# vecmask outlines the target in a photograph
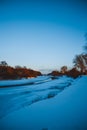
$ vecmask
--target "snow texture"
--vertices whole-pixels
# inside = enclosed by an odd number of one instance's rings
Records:
[[[19,130],[17,129],[26,130],[87,130],[87,76],[80,77],[76,79],[74,79],[64,76],[56,78],[58,79],[52,80],[50,76],[41,76],[43,77],[39,77],[31,79],[15,81],[4,81],[6,82],[1,81],[0,84],[1,88],[0,89],[0,130]],[[32,82],[34,84],[29,84]],[[13,85],[14,87],[11,86]],[[19,86],[14,86],[17,85]]]

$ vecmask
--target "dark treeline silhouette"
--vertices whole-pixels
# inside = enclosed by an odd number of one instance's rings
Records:
[[[15,79],[28,78],[39,76],[43,75],[41,73],[41,72],[26,68],[27,67],[19,67],[21,66],[12,67],[7,64],[6,61],[1,61],[0,64],[0,80],[4,80],[7,79],[5,80],[10,79]]]
[[[18,66],[12,67],[8,65],[5,61],[1,61],[3,62],[0,62],[0,80],[15,79],[28,78],[40,76],[42,75],[41,72],[26,68],[24,65],[24,67]],[[78,59],[80,59],[76,57],[73,62],[74,63],[74,67],[70,69],[69,70],[67,66],[62,66],[60,70],[61,71],[55,70],[48,74],[49,75],[53,76],[53,80],[54,78],[55,80],[56,76],[60,76],[64,75],[69,76],[74,78],[78,78],[76,77],[83,75],[87,75],[87,62],[85,64],[85,61],[83,63],[81,59],[81,63]],[[87,61],[87,58],[86,60]]]
[[[60,70],[61,71],[55,70],[48,74],[49,75],[50,75],[54,76],[53,79],[57,78],[55,76],[60,76],[65,75],[75,78],[82,75],[87,75],[87,34],[86,32],[85,37],[86,43],[84,47],[84,52],[81,54],[75,56],[73,62],[74,65],[73,68],[69,69],[68,68],[67,66],[62,66]],[[43,75],[41,73],[41,72],[26,68],[26,66],[23,67],[19,66],[12,67],[8,65],[6,61],[1,61],[0,64],[0,80],[7,79],[14,79],[29,78],[39,76]]]
[[[71,77],[76,78],[79,76],[83,75],[87,75],[87,71],[83,73],[78,70],[74,67],[74,68],[71,69],[64,72],[60,71],[62,70],[59,71],[55,70],[48,74],[49,75],[50,75],[54,76],[53,79],[55,79],[55,76],[63,76],[64,75]]]

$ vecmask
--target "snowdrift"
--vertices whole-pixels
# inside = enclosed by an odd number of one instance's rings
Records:
[[[20,129],[23,130],[69,130],[86,130],[87,128],[87,76],[84,76],[77,79],[73,79],[66,77],[61,77],[61,78],[40,84],[36,85],[32,85],[20,88],[19,87],[15,88],[16,87],[12,88],[7,89],[7,88],[0,89],[0,98],[1,106],[3,106],[1,110],[3,114],[0,113],[0,115],[2,115],[0,119],[0,128],[1,130],[5,130],[9,129],[16,130]],[[55,92],[56,94],[50,98],[46,98],[51,91],[51,93]],[[7,96],[7,101],[8,103],[6,105],[6,100],[5,96]],[[25,92],[28,94],[23,94],[23,92]],[[34,102],[32,104],[32,106],[30,102]],[[35,101],[34,103],[35,99],[37,99],[36,102]],[[32,91],[32,93],[29,92]]]

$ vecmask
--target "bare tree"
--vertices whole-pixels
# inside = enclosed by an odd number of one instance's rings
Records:
[[[81,73],[84,73],[87,69],[87,54],[79,54],[81,55],[76,55],[75,59],[73,61],[75,67],[81,71]]]
[[[7,62],[5,61],[1,61],[0,64],[0,66],[8,66]]]
[[[63,73],[67,72],[67,66],[62,66],[61,69],[62,74]]]

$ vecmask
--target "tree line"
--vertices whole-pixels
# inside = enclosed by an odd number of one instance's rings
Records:
[[[86,32],[85,37],[86,43],[84,47],[84,52],[78,55],[77,54],[73,60],[73,64],[74,64],[73,68],[69,69],[68,68],[67,66],[62,66],[60,70],[61,71],[55,70],[48,74],[49,75],[56,76],[60,76],[65,75],[76,78],[77,77],[81,75],[87,75],[87,34]],[[0,80],[7,79],[17,79],[26,78],[30,77],[29,78],[33,77],[40,76],[42,75],[40,71],[36,71],[31,69],[28,69],[25,65],[24,67],[18,66],[12,67],[8,65],[6,61],[1,61],[0,64]]]
[[[24,66],[25,67],[18,66],[12,67],[8,65],[6,61],[1,61],[0,64],[0,80],[6,79],[4,80],[11,79],[15,79],[28,78],[39,76],[43,75],[41,73],[41,72],[30,69],[28,69],[28,68]]]
[[[69,70],[67,66],[62,66],[60,70],[61,71],[54,70],[56,71],[53,71],[49,74],[48,75],[58,76],[63,75],[65,75],[70,76],[75,78],[79,76],[80,75],[87,75],[87,32],[85,35],[85,40],[86,42],[84,48],[84,52],[78,55],[77,54],[73,60],[73,64],[74,64],[73,68],[72,68]]]

